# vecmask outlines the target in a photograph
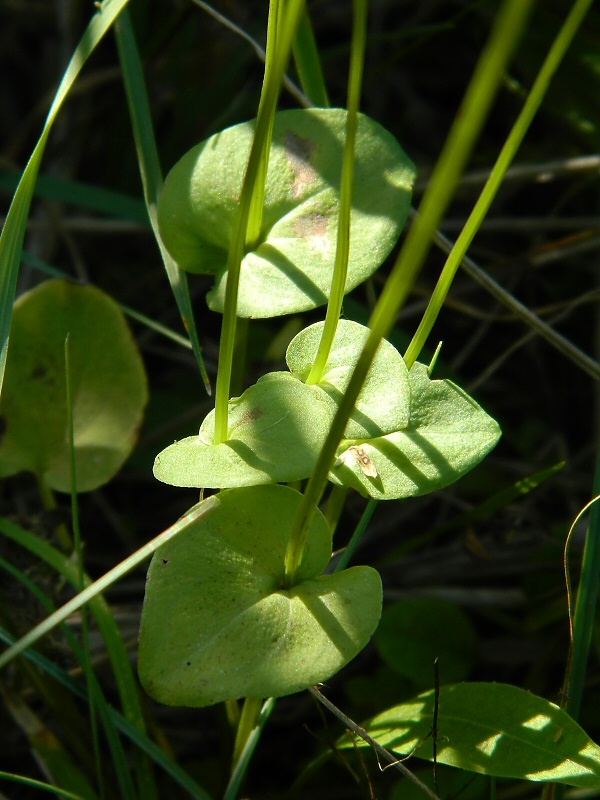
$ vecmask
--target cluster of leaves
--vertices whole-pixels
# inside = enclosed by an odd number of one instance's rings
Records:
[[[166,447],[156,458],[154,476],[173,486],[221,490],[189,513],[194,520],[159,548],[150,567],[140,641],[140,677],[149,694],[167,705],[205,706],[241,698],[253,700],[294,693],[330,678],[357,655],[374,635],[383,662],[414,687],[429,689],[431,663],[442,649],[445,686],[389,708],[365,723],[366,732],[381,745],[477,773],[598,787],[599,749],[563,711],[533,695],[503,684],[452,684],[467,677],[475,646],[475,633],[454,605],[436,602],[391,604],[382,612],[381,578],[371,566],[336,569],[332,561],[334,523],[315,507],[305,530],[300,561],[291,580],[286,560],[297,539],[303,497],[296,483],[312,476],[369,334],[369,328],[341,317],[329,342],[326,362],[316,369],[326,326],[320,321],[297,333],[284,353],[288,371],[269,372],[227,404],[226,436],[218,436],[218,412],[210,411],[195,434]],[[1,410],[0,473],[4,478],[26,470],[35,474],[43,491],[88,492],[110,481],[132,450],[147,399],[146,381],[139,356],[117,305],[101,291],[53,280],[22,296],[15,305]],[[382,339],[327,470],[332,497],[349,489],[372,501],[412,498],[447,486],[480,462],[498,441],[499,427],[470,397],[450,380],[432,380],[430,367],[417,362],[409,368],[391,342]],[[245,244],[235,313],[241,318],[265,318],[308,311],[328,302],[338,238],[342,165],[347,116],[341,109],[279,112],[274,119],[260,230]],[[215,283],[207,298],[210,310],[225,313],[231,242],[256,125],[253,121],[228,128],[193,148],[171,171],[162,194],[157,223],[158,234],[178,270],[214,275]],[[393,248],[408,213],[414,168],[392,136],[370,119],[360,115],[355,148],[355,188],[346,292],[369,280]],[[90,785],[69,783],[87,797],[96,796]],[[337,743],[339,753],[351,748],[346,738]]]

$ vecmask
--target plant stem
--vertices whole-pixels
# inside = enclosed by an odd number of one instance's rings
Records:
[[[381,339],[388,334],[422,267],[440,221],[452,197],[468,158],[486,118],[517,40],[534,0],[505,0],[497,16],[489,39],[477,65],[463,101],[431,178],[421,204],[421,212],[410,230],[370,320],[371,330],[337,411],[300,505],[290,537],[285,559],[286,583],[293,586],[301,562],[311,521],[326,485],[330,467],[334,460],[336,451]]]
[[[370,499],[350,540],[335,568],[334,572],[339,572],[346,568],[352,557],[371,519],[379,501],[374,499]]]
[[[222,800],[235,800],[254,751],[257,745],[265,725],[275,706],[276,701],[274,697],[265,701],[256,718],[253,728],[249,730],[249,734],[234,766],[230,780]]]
[[[340,202],[338,220],[337,242],[332,283],[327,309],[325,322],[317,355],[306,380],[306,384],[315,384],[321,380],[334,339],[344,297],[349,257],[351,216],[355,158],[355,148],[367,32],[367,15],[368,5],[366,0],[354,0],[353,6],[354,16],[348,89],[348,106],[340,188]]]
[[[245,698],[237,728],[232,759],[232,774],[236,767],[246,746],[252,732],[256,726],[262,705],[263,701],[257,698]]]
[[[507,138],[479,197],[448,257],[424,315],[404,357],[409,369],[417,359],[434,325],[448,293],[453,279],[472,241],[480,227],[503,181],[505,175],[542,102],[552,79],[593,1],[594,0],[578,0],[562,26],[549,51],[537,76],[525,103]]]
[[[289,0],[284,4],[283,0],[271,0],[269,18],[268,45],[265,72],[254,136],[240,198],[239,209],[228,255],[227,276],[215,396],[215,428],[214,443],[218,444],[228,439],[228,408],[235,339],[237,312],[237,303],[241,265],[250,234],[253,240],[260,238],[260,225],[273,121],[282,82],[299,16],[304,6],[304,0]]]

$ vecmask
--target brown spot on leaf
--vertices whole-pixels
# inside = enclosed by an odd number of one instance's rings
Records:
[[[238,424],[245,424],[253,421],[258,419],[263,416],[264,412],[261,408],[253,408],[243,414]]]
[[[330,221],[329,217],[323,214],[314,213],[295,219],[293,229],[296,237],[308,239],[311,247],[322,254],[326,254],[330,251],[331,243],[328,233]]]
[[[316,171],[310,162],[310,158],[316,147],[315,143],[288,131],[285,135],[285,146],[287,159],[290,166],[294,173],[295,178],[290,192],[295,199],[302,195],[304,187],[315,182],[317,175]]]

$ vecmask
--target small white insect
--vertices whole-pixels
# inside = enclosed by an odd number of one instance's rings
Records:
[[[373,478],[377,478],[378,474],[377,470],[373,462],[364,447],[354,445],[349,447],[347,452],[351,454],[359,466],[359,467],[365,476]]]

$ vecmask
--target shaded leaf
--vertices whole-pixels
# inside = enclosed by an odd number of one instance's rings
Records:
[[[98,289],[61,280],[50,280],[23,295],[15,304],[10,348],[0,411],[4,431],[0,443],[0,475],[7,476],[26,470],[34,472],[54,490],[70,492],[70,452],[68,444],[65,367],[65,340],[68,333],[78,491],[90,491],[110,480],[126,459],[134,446],[147,398],[146,376],[140,356],[122,313],[114,301]]]
[[[347,438],[370,438],[406,427],[409,421],[410,407],[410,395],[409,372],[399,352],[387,340],[382,340],[372,364],[347,426],[345,434]],[[345,390],[369,334],[369,328],[353,321],[340,319],[323,375],[318,384],[338,405]],[[318,322],[300,332],[292,341],[287,349],[286,358],[289,369],[302,380],[306,381],[316,358],[324,326],[324,322]]]
[[[426,366],[416,363],[410,371],[411,403],[409,425],[404,429],[376,438],[343,441],[338,450],[338,459],[329,476],[334,483],[352,487],[362,494],[378,499],[395,499],[425,494],[451,484],[475,466],[493,449],[500,437],[500,427],[473,399],[449,380],[429,380]],[[364,469],[356,455],[355,447],[360,447],[371,463],[376,474],[373,478]]]
[[[493,683],[463,683],[440,687],[437,756],[439,762],[471,771],[499,777],[558,782],[573,786],[600,788],[600,749],[568,714],[552,703],[515,686]],[[385,747],[401,754],[409,753],[416,747],[415,756],[432,760],[431,728],[434,710],[434,690],[422,694],[410,702],[395,707],[375,717],[364,726],[370,735]],[[365,746],[363,742],[353,742],[341,746]]]
[[[237,313],[243,317],[268,317],[307,310],[325,304],[330,290],[336,246],[340,179],[346,115],[343,109],[297,109],[276,113],[265,193],[264,214],[260,242],[246,253],[241,269]],[[254,120],[224,130],[193,148],[174,166],[167,178],[158,208],[160,233],[167,250],[182,269],[194,272],[215,274],[215,286],[208,298],[210,308],[222,312],[227,274],[227,254],[254,131]],[[351,222],[350,255],[346,292],[361,283],[379,267],[394,245],[407,216],[415,169],[394,138],[378,124],[361,114],[357,131],[354,189]]]
[[[416,689],[425,689],[434,683],[434,661],[438,659],[440,679],[442,683],[454,683],[467,677],[474,661],[477,645],[477,635],[468,618],[459,607],[452,603],[431,597],[416,597],[403,600],[385,608],[374,640],[383,660],[397,673],[410,680]]]
[[[227,441],[214,446],[214,410],[209,414],[202,424],[199,435],[185,438],[169,446],[156,457],[153,474],[160,480],[171,485],[204,488],[227,488],[304,479],[310,475],[328,431],[335,409],[333,402],[319,387],[309,387],[288,373],[271,373],[249,388],[240,397],[229,401]]]
[[[140,634],[139,671],[142,684],[151,696],[168,705],[203,706],[234,698],[281,696],[299,691],[332,676],[363,648],[375,630],[381,611],[381,583],[376,570],[359,566],[333,575],[320,575],[331,556],[331,535],[326,520],[318,510],[313,520],[296,586],[284,588],[284,560],[288,540],[302,495],[287,487],[273,485],[221,491],[217,508],[157,551],[150,566]]]

